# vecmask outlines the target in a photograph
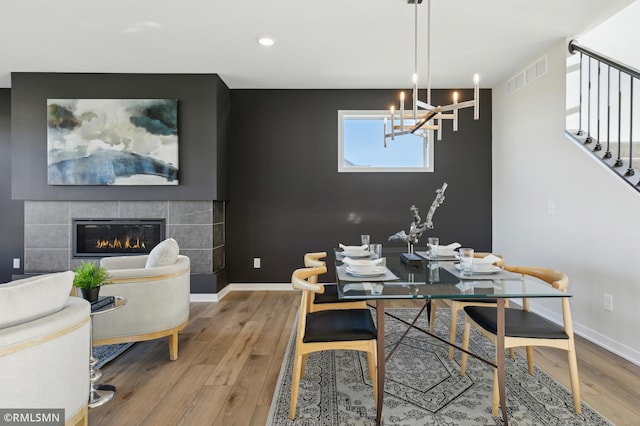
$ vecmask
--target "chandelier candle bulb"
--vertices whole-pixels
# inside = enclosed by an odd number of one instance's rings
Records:
[[[478,120],[479,118],[479,75],[475,73],[474,78],[474,120]]]
[[[417,73],[413,73],[413,85],[414,83],[413,92],[413,119],[415,120],[417,117],[418,94],[418,77]]]
[[[384,146],[386,149],[387,145],[387,136],[386,138],[387,132],[387,119],[385,116],[384,121]]]
[[[405,96],[404,92],[400,92],[400,102],[401,100],[400,107],[400,130],[403,131],[404,131],[404,106]]]
[[[458,110],[455,106],[457,105],[458,101],[458,92],[453,92],[453,103],[454,107],[453,116],[453,131],[457,131],[458,129]]]
[[[394,119],[394,113],[395,111],[393,106],[390,107],[391,121],[391,137],[393,141],[395,138]]]

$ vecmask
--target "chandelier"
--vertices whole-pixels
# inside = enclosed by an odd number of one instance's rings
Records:
[[[431,101],[431,91],[430,70],[431,66],[430,53],[430,36],[431,26],[430,22],[431,12],[431,0],[427,0],[427,97],[425,102],[418,99],[418,6],[423,0],[408,0],[409,5],[413,2],[415,11],[414,24],[415,29],[413,89],[412,95],[413,99],[413,110],[407,113],[405,109],[405,93],[400,91],[400,107],[398,113],[393,105],[390,109],[390,131],[388,131],[387,118],[384,119],[384,144],[386,148],[388,138],[395,139],[395,137],[410,134],[421,136],[427,139],[429,134],[429,130],[437,130],[437,140],[442,140],[442,124],[444,120],[453,120],[453,131],[458,131],[458,110],[465,108],[474,107],[474,120],[479,119],[479,74],[474,74],[474,96],[473,100],[459,102],[458,93],[453,91],[452,103],[448,105],[432,106]]]

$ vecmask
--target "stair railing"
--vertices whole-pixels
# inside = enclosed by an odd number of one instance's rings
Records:
[[[579,44],[575,39],[568,44],[569,52],[573,54],[580,52],[579,66],[579,100],[578,129],[573,131],[567,130],[567,134],[586,147],[593,145],[589,150],[597,157],[640,190],[640,181],[632,182],[629,177],[636,175],[633,163],[633,114],[635,101],[634,86],[634,81],[640,78],[640,71],[586,47]],[[612,72],[614,76],[617,70],[617,109],[615,113],[617,120],[617,154],[614,161],[611,150],[612,141],[611,137],[612,127],[612,97]],[[628,159],[622,159],[622,131],[623,125],[628,126]],[[628,80],[628,118],[623,117],[623,88]],[[602,90],[606,90],[606,119],[602,118],[603,99]],[[592,100],[595,96],[595,137],[592,124]],[[601,135],[606,135],[606,148],[604,154],[600,153],[602,145]],[[602,84],[602,67],[607,66],[606,84]],[[627,168],[623,174],[621,168],[626,162]],[[583,81],[585,66],[587,81]],[[606,130],[603,129],[604,125],[601,121],[606,121]],[[586,120],[586,130],[582,127]],[[591,73],[595,63],[595,72]],[[597,74],[594,80],[591,74]]]

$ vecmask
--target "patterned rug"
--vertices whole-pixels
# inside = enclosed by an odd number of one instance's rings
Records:
[[[467,377],[460,377],[460,350],[452,361],[448,361],[448,345],[412,329],[387,363],[383,415],[385,425],[411,426],[418,425],[502,425],[502,416],[492,417],[491,412],[493,370],[489,365],[468,356]],[[375,425],[375,420],[372,387],[367,368],[366,355],[353,351],[326,351],[309,355],[304,377],[301,381],[295,422],[288,419],[291,387],[291,374],[295,349],[295,331],[294,327],[281,369],[266,426],[299,425]],[[534,377],[528,374],[526,358],[518,353],[514,361],[506,357],[506,388],[509,425],[612,425],[605,418],[583,402],[581,415],[574,413],[571,393],[537,366]],[[495,352],[494,346],[478,332],[472,329],[470,351],[491,360]],[[386,315],[385,324],[387,349],[394,344],[407,327]],[[436,334],[448,339],[451,310],[437,309]],[[418,309],[387,309],[395,315],[409,321],[417,315]],[[458,343],[462,340],[463,312],[458,319]],[[417,325],[428,329],[424,312]]]
[[[95,368],[98,369],[105,365],[107,363],[113,360],[124,352],[131,347],[135,343],[124,343],[120,344],[106,345],[98,346],[94,347],[93,351],[94,357],[98,358],[98,362]]]

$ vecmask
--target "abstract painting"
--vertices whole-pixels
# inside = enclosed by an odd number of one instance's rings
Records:
[[[177,99],[47,99],[48,185],[178,185],[178,144]]]

